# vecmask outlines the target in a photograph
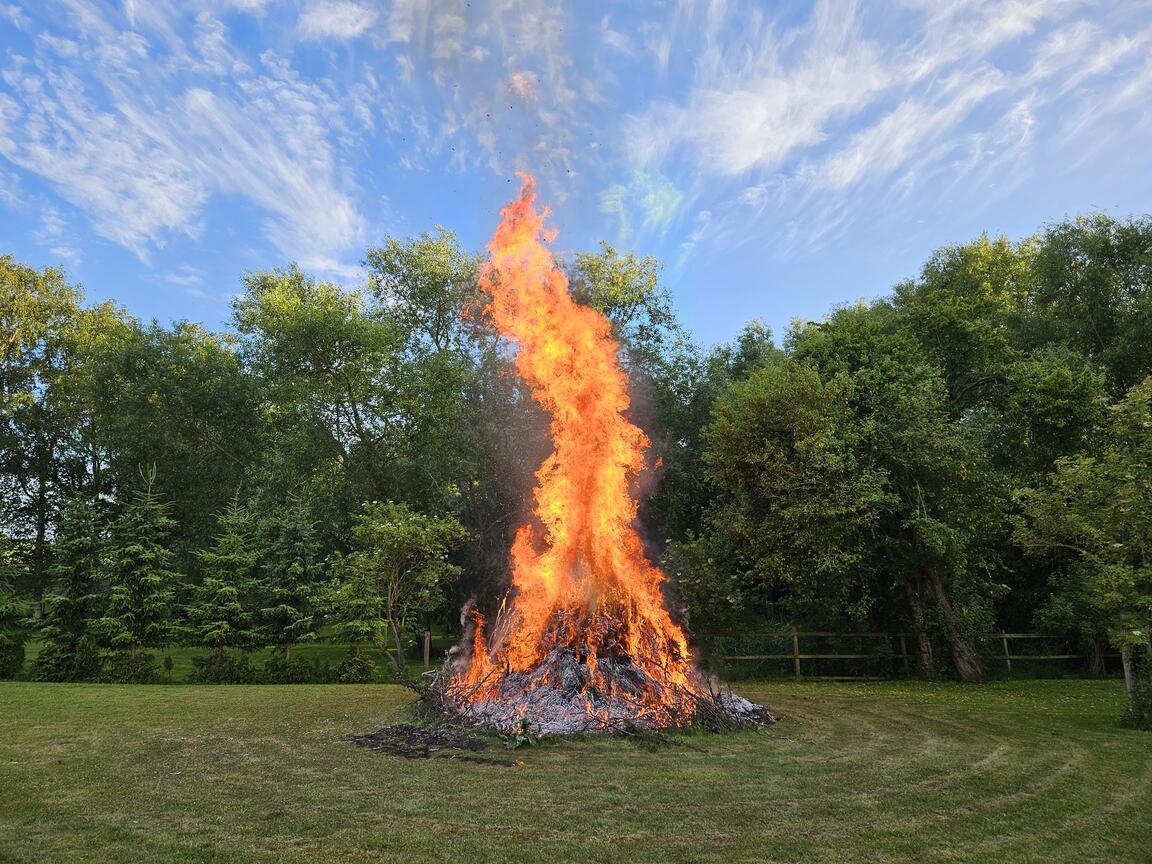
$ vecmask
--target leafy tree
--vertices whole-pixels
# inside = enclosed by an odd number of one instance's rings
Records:
[[[866,593],[861,564],[883,499],[882,479],[857,461],[854,445],[861,431],[852,419],[848,396],[849,382],[842,376],[825,381],[810,367],[778,361],[757,369],[746,380],[734,383],[718,401],[714,420],[705,432],[706,462],[714,488],[725,491],[707,517],[705,537],[673,547],[673,555],[708,563],[710,572],[726,581],[715,587],[737,610],[746,603],[769,618],[776,603],[795,615],[812,614],[815,606],[839,609],[862,600]]]
[[[253,649],[261,644],[265,634],[257,624],[255,612],[256,579],[255,572],[257,557],[253,544],[251,516],[235,498],[218,517],[219,532],[214,546],[199,553],[203,571],[202,583],[192,588],[191,599],[186,610],[187,622],[182,629],[189,643],[212,649],[208,672],[211,680],[220,680],[225,665],[227,649]]]
[[[243,346],[249,366],[262,379],[273,425],[281,431],[276,446],[297,465],[296,476],[326,474],[330,467],[337,475],[324,477],[319,493],[327,490],[341,499],[327,503],[336,525],[343,524],[342,511],[351,508],[350,496],[367,497],[386,486],[394,433],[404,421],[395,407],[389,380],[403,337],[397,326],[369,304],[366,294],[311,279],[296,267],[247,276],[245,294],[234,302],[234,322],[245,339]]]
[[[79,291],[68,284],[64,272],[54,268],[37,271],[15,263],[10,256],[0,257],[0,520],[30,540],[32,548],[28,566],[21,575],[34,600],[33,615],[40,617],[42,597],[50,578],[50,538],[66,483],[67,452],[72,426],[68,413],[55,396],[55,384],[67,374],[69,339],[82,299]]]
[[[651,256],[640,257],[631,252],[622,254],[606,242],[602,242],[599,252],[578,252],[568,270],[571,292],[577,300],[601,312],[612,323],[614,334],[625,346],[632,360],[644,368],[649,364],[662,358],[674,341],[683,334],[674,312],[670,294],[660,284],[661,264]]]
[[[460,568],[448,560],[448,553],[466,533],[454,516],[432,516],[415,511],[403,503],[372,502],[365,505],[353,528],[353,551],[342,561],[343,583],[341,604],[345,610],[343,631],[361,643],[379,637],[379,624],[386,622],[392,635],[397,671],[403,676],[405,672],[405,639],[407,623],[413,616],[430,614],[443,603],[445,585],[460,574]]]
[[[1024,515],[1015,520],[1015,539],[1028,550],[1036,552],[1065,551],[1074,557],[1073,573],[1081,580],[1082,589],[1092,606],[1106,617],[1110,639],[1122,654],[1130,713],[1139,723],[1152,723],[1152,559],[1152,376],[1130,390],[1123,400],[1113,407],[1099,453],[1061,458],[1044,486],[1018,492]]]
[[[984,235],[969,244],[945,247],[935,253],[924,267],[919,280],[901,283],[894,289],[892,302],[903,326],[922,347],[926,357],[942,370],[952,411],[960,412],[995,393],[1002,386],[1006,371],[1017,351],[1011,326],[1027,303],[1035,281],[1032,265],[1036,245],[1029,241],[1016,246],[1003,237],[992,239]]]
[[[946,638],[956,673],[964,681],[980,681],[985,677],[973,637],[994,627],[993,602],[1005,589],[997,577],[1003,564],[998,554],[1006,539],[1003,516],[1008,498],[1002,479],[990,465],[986,444],[988,433],[977,413],[956,417],[946,378],[900,326],[900,316],[886,304],[838,310],[824,325],[799,329],[792,336],[794,358],[815,364],[826,373],[847,373],[852,379],[850,403],[863,432],[857,450],[860,460],[884,477],[885,500],[871,551],[874,571],[889,574],[892,586],[906,595],[912,623],[918,632],[925,674],[929,645],[924,624],[933,622]]]
[[[372,295],[388,310],[388,316],[408,338],[409,346],[430,354],[446,351],[468,352],[471,347],[467,344],[471,335],[462,315],[467,309],[476,312],[480,299],[477,288],[478,258],[463,252],[454,233],[440,228],[435,235],[424,233],[408,241],[389,237],[382,246],[369,249],[366,258]]]
[[[40,632],[42,647],[36,659],[36,675],[40,680],[61,681],[88,680],[99,672],[99,657],[96,641],[90,632],[90,622],[99,614],[101,557],[103,553],[105,525],[100,502],[76,498],[65,509],[61,524],[54,540],[54,590],[46,599],[45,617]]]
[[[1039,235],[1034,265],[1036,284],[1033,302],[1038,326],[1049,341],[1058,341],[1099,362],[1107,371],[1117,396],[1152,373],[1152,355],[1147,346],[1152,343],[1152,217],[1118,220],[1103,214],[1092,214],[1053,225]]]
[[[102,575],[110,585],[103,616],[92,625],[113,647],[127,648],[130,661],[136,661],[138,647],[165,647],[171,638],[174,593],[181,576],[172,569],[173,555],[169,542],[174,525],[167,508],[154,491],[155,470],[146,474],[144,488],[136,492],[112,525],[102,564]]]
[[[69,388],[91,418],[93,441],[106,456],[107,487],[114,494],[134,484],[139,464],[153,465],[171,503],[171,515],[175,521],[171,542],[181,568],[193,570],[199,562],[195,552],[212,542],[216,528],[215,515],[223,509],[257,457],[266,436],[256,383],[243,369],[231,336],[211,333],[200,325],[180,322],[170,328],[128,320],[107,322],[79,349],[86,373]]]
[[[302,501],[295,500],[284,506],[274,507],[258,525],[256,543],[259,573],[259,607],[257,617],[267,637],[288,660],[295,644],[314,639],[320,620],[320,566],[318,560],[318,547],[313,524]]]
[[[1047,473],[1058,458],[1085,450],[1105,421],[1109,399],[1106,373],[1098,365],[1066,347],[1055,345],[1038,349],[1015,361],[1008,367],[1006,376],[1007,388],[1002,417],[1003,434],[998,446],[1000,461],[1017,477],[1024,479]]]

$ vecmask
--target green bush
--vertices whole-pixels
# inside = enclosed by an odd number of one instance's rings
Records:
[[[357,648],[352,648],[337,670],[337,679],[339,683],[371,683],[376,681],[378,676],[378,669],[373,660]]]
[[[22,669],[25,657],[25,648],[22,641],[0,639],[0,679],[11,678],[15,677]]]
[[[224,655],[220,657],[212,655],[191,658],[195,670],[190,674],[190,680],[196,683],[219,684],[250,684],[259,682],[259,674],[245,655]]]
[[[46,643],[36,658],[32,673],[33,679],[39,681],[62,682],[93,681],[100,677],[102,663],[99,648],[91,637],[84,635],[76,643],[73,649],[59,643]]]
[[[319,664],[310,662],[300,657],[287,658],[280,654],[275,654],[266,663],[264,673],[265,680],[269,683],[282,684],[297,684],[326,683],[331,675],[330,669],[326,666],[322,668]]]
[[[106,683],[133,683],[138,684],[153,683],[159,680],[159,671],[153,655],[149,654],[138,654],[134,659],[127,654],[116,653],[112,655],[105,660],[99,680]]]

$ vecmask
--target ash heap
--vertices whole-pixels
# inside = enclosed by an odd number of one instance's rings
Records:
[[[546,211],[536,210],[534,182],[523,174],[520,197],[504,208],[480,281],[491,302],[486,311],[500,332],[518,346],[516,369],[550,417],[554,451],[536,472],[535,510],[540,529],[529,523],[519,528],[511,552],[513,591],[492,622],[467,609],[472,631],[440,673],[428,697],[444,714],[503,732],[530,731],[536,734],[669,728],[699,723],[715,728],[772,722],[771,713],[710,681],[693,663],[683,631],[669,616],[660,587],[666,576],[647,560],[634,525],[637,505],[628,484],[644,467],[648,438],[624,416],[629,404],[627,380],[607,318],[572,299],[565,276],[544,244]]]

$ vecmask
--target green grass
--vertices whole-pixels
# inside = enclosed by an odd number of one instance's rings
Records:
[[[902,683],[781,683],[740,685],[742,692],[773,707],[787,719],[769,730],[726,736],[685,735],[653,753],[623,739],[561,739],[515,752],[526,764],[514,769],[444,760],[408,761],[356,748],[339,740],[348,731],[370,731],[406,714],[407,692],[392,686],[160,686],[0,684],[0,861],[7,862],[440,862],[869,862],[1152,862],[1152,735],[1115,726],[1122,699],[1120,684],[1108,681],[1031,681],[972,687]]]

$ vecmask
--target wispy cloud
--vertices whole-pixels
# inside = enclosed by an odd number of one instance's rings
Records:
[[[98,234],[126,247],[144,259],[176,234],[199,235],[204,210],[213,196],[236,196],[264,213],[265,237],[287,257],[334,263],[364,240],[366,222],[350,190],[338,150],[353,143],[359,122],[349,97],[320,82],[306,81],[272,52],[247,59],[229,43],[221,21],[205,10],[186,16],[167,3],[127,3],[122,11],[102,4],[74,4],[67,38],[45,31],[29,56],[11,55],[0,74],[8,93],[0,93],[0,156],[51,183],[59,196],[87,214]]]
[[[351,39],[363,35],[376,23],[378,16],[377,10],[368,6],[348,0],[322,0],[322,2],[313,2],[301,14],[299,24],[300,33],[307,39]]]
[[[680,188],[681,222],[694,208],[699,214],[683,247],[689,252],[701,243],[720,248],[774,235],[776,248],[818,248],[885,199],[890,207],[945,188],[959,192],[965,178],[1011,188],[1011,170],[1036,143],[1038,127],[1046,131],[1048,148],[1070,143],[1069,116],[1094,126],[1115,120],[1152,92],[1135,70],[1152,47],[1148,16],[1130,15],[1120,6],[1105,11],[1090,2],[959,0],[944,3],[912,0],[882,13],[873,5],[827,0],[816,4],[810,17],[797,25],[753,13],[734,26],[731,6],[715,2],[694,10],[696,59],[688,87],[675,97],[653,102],[629,117],[625,125],[629,175],[660,171]],[[619,180],[605,194],[615,194],[621,231],[626,233],[643,207],[618,194]]]

